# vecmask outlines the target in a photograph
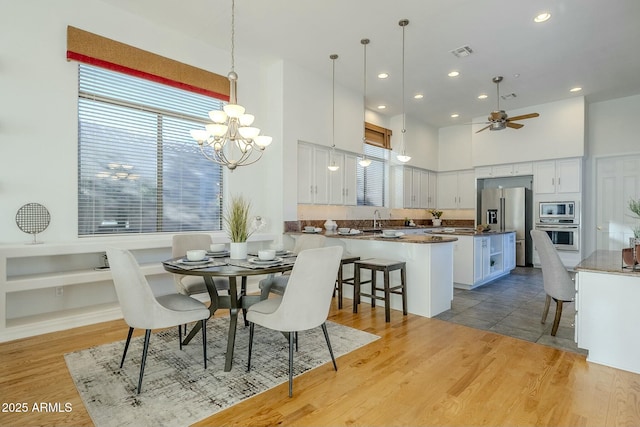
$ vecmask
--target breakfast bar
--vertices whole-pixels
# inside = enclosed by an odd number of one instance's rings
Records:
[[[630,267],[623,266],[621,251],[598,250],[575,267],[577,296],[576,301],[576,339],[579,347],[588,350],[588,361],[640,374],[640,343],[637,338],[640,321],[640,312],[637,307],[640,296],[640,271],[635,271]]]
[[[389,259],[406,262],[407,294],[407,309],[409,313],[427,317],[433,317],[451,308],[451,302],[453,298],[453,244],[458,238],[451,236],[414,235],[398,233],[398,236],[386,237],[379,233],[362,233],[350,235],[342,235],[335,233],[325,233],[328,240],[327,245],[342,245],[347,253],[359,256],[363,259],[372,258],[378,258]],[[391,309],[402,310],[402,301],[400,295],[391,295]],[[347,287],[344,294],[346,298],[353,298],[353,291],[352,287]],[[400,279],[393,274],[391,280],[393,284],[397,284]],[[362,280],[369,280],[365,275]]]

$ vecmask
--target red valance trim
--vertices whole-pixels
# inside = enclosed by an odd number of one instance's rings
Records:
[[[135,69],[103,60],[91,57],[71,51],[67,51],[67,60],[72,60],[96,66],[140,78],[188,91],[211,97],[225,101],[229,101],[229,96],[205,89],[173,80]]]

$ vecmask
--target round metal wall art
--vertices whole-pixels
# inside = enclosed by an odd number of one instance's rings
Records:
[[[16,223],[20,230],[26,233],[33,235],[33,239],[32,244],[41,243],[36,241],[36,235],[46,229],[50,223],[50,214],[46,207],[37,203],[29,203],[24,205],[17,211],[16,218]]]

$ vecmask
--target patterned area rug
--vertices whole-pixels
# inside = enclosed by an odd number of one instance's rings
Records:
[[[151,337],[141,394],[136,393],[142,349],[143,337],[132,339],[123,368],[119,367],[125,340],[67,354],[65,360],[74,382],[93,421],[98,426],[144,425],[149,426],[187,426],[241,401],[288,381],[288,342],[282,334],[255,325],[251,372],[246,371],[249,332],[240,319],[237,331],[233,369],[224,373],[224,366],[228,326],[228,317],[209,319],[207,328],[208,368],[203,367],[201,334],[197,335],[181,352],[178,347],[177,328],[154,333]],[[294,376],[298,375],[327,363],[332,371],[330,357],[321,328],[299,333],[299,351],[294,354]],[[326,322],[332,346],[336,358],[374,341],[380,337],[335,323]]]

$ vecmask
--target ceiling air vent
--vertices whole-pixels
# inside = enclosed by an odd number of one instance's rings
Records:
[[[510,94],[501,95],[501,97],[504,101],[505,100],[511,99],[516,97],[518,96],[514,93],[510,93]]]
[[[469,46],[463,46],[458,48],[451,51],[452,54],[457,57],[460,58],[469,56],[473,51]]]

